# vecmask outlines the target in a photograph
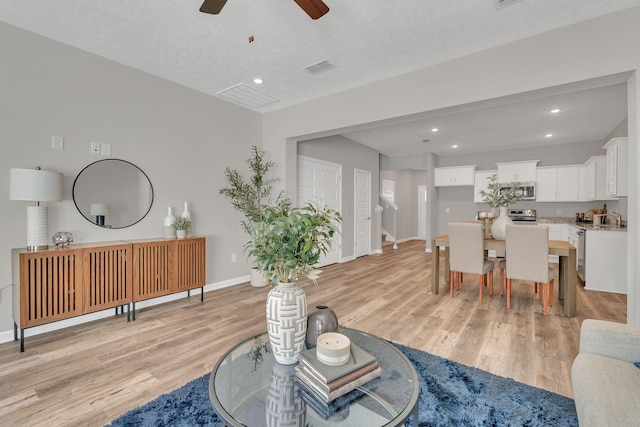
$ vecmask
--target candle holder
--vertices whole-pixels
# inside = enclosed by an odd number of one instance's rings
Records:
[[[493,238],[491,233],[491,229],[493,222],[494,218],[487,217],[482,219],[483,229],[483,233],[484,239],[488,240]]]

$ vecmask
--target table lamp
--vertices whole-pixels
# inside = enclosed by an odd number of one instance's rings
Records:
[[[56,201],[62,201],[62,174],[56,172],[41,170],[39,166],[34,169],[26,169],[10,168],[10,200],[27,201],[32,201],[36,204],[32,206],[28,206],[27,211],[27,250],[33,251],[48,248],[48,211],[46,206],[41,206],[39,202]]]
[[[105,215],[108,215],[110,212],[110,205],[103,203],[95,203],[90,205],[90,214],[96,216],[96,224],[100,226],[105,226]]]

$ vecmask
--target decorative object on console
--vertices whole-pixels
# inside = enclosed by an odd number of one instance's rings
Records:
[[[507,208],[523,198],[523,194],[516,190],[519,184],[515,181],[508,187],[501,186],[499,182],[496,173],[487,178],[489,182],[487,189],[488,191],[483,190],[479,191],[483,201],[493,208],[499,208],[499,216],[493,222],[491,229],[492,237],[497,240],[505,240],[506,232],[506,225],[513,223],[507,214]]]
[[[297,362],[297,355],[304,347],[307,323],[306,298],[303,291],[295,284],[298,279],[306,277],[317,283],[317,279],[321,271],[315,268],[321,256],[327,253],[342,216],[325,205],[319,206],[309,203],[300,208],[294,207],[286,199],[273,206],[265,206],[262,213],[262,220],[253,224],[252,239],[244,246],[248,257],[252,257],[266,279],[279,284],[269,292],[266,303],[267,328],[276,362],[284,364],[292,364]]]
[[[315,348],[317,343],[317,338],[321,335],[328,332],[338,332],[339,327],[338,323],[338,319],[334,311],[330,308],[324,305],[318,305],[309,312],[307,319],[307,329],[305,343],[307,349]]]
[[[174,225],[176,221],[176,217],[173,214],[173,208],[168,206],[168,214],[164,219],[163,238],[176,238],[177,234]]]
[[[186,229],[186,237],[191,237],[192,235],[192,218],[191,213],[188,208],[188,202],[184,202],[184,209],[181,215],[182,218],[186,218],[188,222],[188,225]]]
[[[176,231],[176,235],[178,239],[182,239],[186,237],[188,227],[189,227],[190,222],[187,217],[181,216],[175,219],[173,226],[174,227]]]
[[[62,174],[56,172],[43,170],[42,171],[39,166],[34,169],[24,169],[12,168],[10,171],[10,192],[9,196],[10,200],[29,201],[35,202],[35,206],[28,206],[27,211],[27,249],[33,251],[48,248],[48,211],[46,206],[40,205],[40,202],[56,201],[62,201]]]
[[[329,332],[321,335],[317,338],[316,355],[317,358],[320,362],[330,366],[341,366],[349,362],[351,355],[351,342],[347,336],[334,332]]]
[[[73,242],[73,237],[71,233],[67,232],[59,232],[55,233],[52,239],[53,243],[56,247],[63,247],[67,246],[71,243]]]
[[[110,214],[110,208],[109,204],[103,203],[95,203],[90,205],[90,214],[96,217],[96,225],[105,226],[105,216]]]

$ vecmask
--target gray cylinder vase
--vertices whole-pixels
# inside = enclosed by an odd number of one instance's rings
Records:
[[[307,349],[315,348],[318,336],[324,333],[331,332],[338,332],[338,319],[334,311],[329,307],[322,305],[318,305],[310,311],[307,321],[307,327],[305,343]]]

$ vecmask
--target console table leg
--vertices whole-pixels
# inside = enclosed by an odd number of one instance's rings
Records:
[[[17,330],[18,328],[16,323],[14,321],[14,341],[17,340],[18,340],[18,334]]]
[[[204,300],[204,287],[199,288],[201,289],[201,295],[200,299],[202,303]]]
[[[131,308],[129,303],[127,303],[127,322],[130,322],[131,320]]]
[[[132,320],[134,321],[136,320],[135,313],[135,302],[136,301],[132,302]]]
[[[20,331],[20,352],[24,352],[24,329],[21,328]]]

